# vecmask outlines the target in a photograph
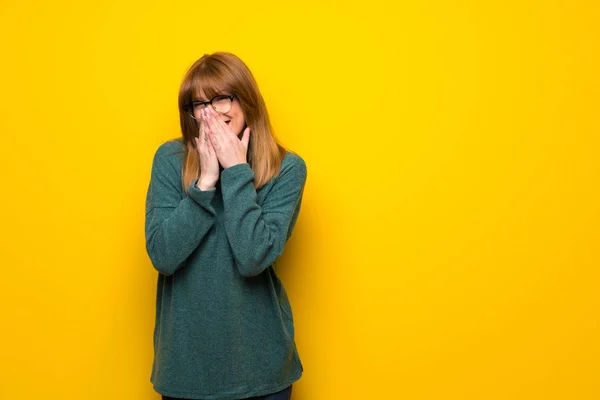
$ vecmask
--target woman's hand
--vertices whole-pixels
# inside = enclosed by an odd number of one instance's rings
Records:
[[[222,120],[220,115],[209,107],[203,108],[203,119],[205,123],[205,129],[216,155],[217,159],[224,169],[239,164],[247,162],[247,154],[250,132],[250,128],[246,126],[241,140],[233,133],[228,125]]]
[[[200,178],[197,183],[197,186],[202,190],[206,190],[211,188],[215,185],[219,178],[219,163],[214,149],[206,133],[206,124],[201,118],[199,121],[199,137],[194,138],[199,156],[200,160]]]

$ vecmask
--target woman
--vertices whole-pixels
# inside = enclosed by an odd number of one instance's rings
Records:
[[[291,307],[285,290],[274,269],[274,263],[282,253],[298,217],[306,178],[306,164],[300,156],[283,148],[275,139],[265,104],[251,72],[239,58],[230,53],[218,52],[201,58],[193,64],[183,79],[179,94],[179,106],[182,137],[163,143],[155,153],[147,195],[145,228],[147,252],[158,275],[154,340],[154,359],[150,381],[163,398],[212,399],[290,399],[293,382],[301,378],[303,369],[294,340],[294,326]]]

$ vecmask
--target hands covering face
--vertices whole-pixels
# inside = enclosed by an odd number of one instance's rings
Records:
[[[199,155],[200,165],[200,176],[201,186],[199,187],[209,188],[215,185],[219,178],[220,173],[218,160],[214,149],[208,138],[205,127],[206,125],[203,119],[198,120],[199,126],[199,136],[195,138],[196,146]]]
[[[202,110],[202,118],[204,122],[205,138],[213,148],[219,162],[224,169],[239,164],[247,162],[247,154],[250,131],[249,127],[245,127],[241,140],[232,132],[230,128],[222,119],[220,115],[210,107],[207,107]]]

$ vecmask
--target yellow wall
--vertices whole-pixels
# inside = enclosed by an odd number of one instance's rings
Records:
[[[277,2],[219,1],[120,2],[32,1],[0,5],[1,68],[1,260],[0,399],[159,399],[150,384],[156,275],[145,251],[143,227],[145,197],[153,153],[162,141],[178,136],[177,91],[185,70],[202,54],[225,49],[238,55],[252,68],[265,97],[281,142],[305,157],[309,172],[302,213],[279,267],[292,303],[305,375],[294,387],[295,400],[356,399],[600,399],[599,292],[600,160],[599,2],[583,1],[408,1],[397,7],[382,1],[348,2],[313,1],[286,7]]]

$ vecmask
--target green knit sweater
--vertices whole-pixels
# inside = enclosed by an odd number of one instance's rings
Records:
[[[158,274],[154,336],[154,358],[150,380],[158,394],[181,398],[234,400],[281,391],[300,378],[303,370],[294,339],[294,325],[291,307],[285,290],[274,269],[274,263],[282,253],[298,217],[307,173],[304,159],[288,151],[282,161],[280,173],[257,191],[253,185],[254,173],[248,163],[238,164],[222,170],[216,187],[202,192],[196,185],[197,179],[189,186],[186,196],[181,183],[181,169],[183,158],[183,139],[176,139],[162,144],[155,153],[146,200],[145,232],[147,253]]]

